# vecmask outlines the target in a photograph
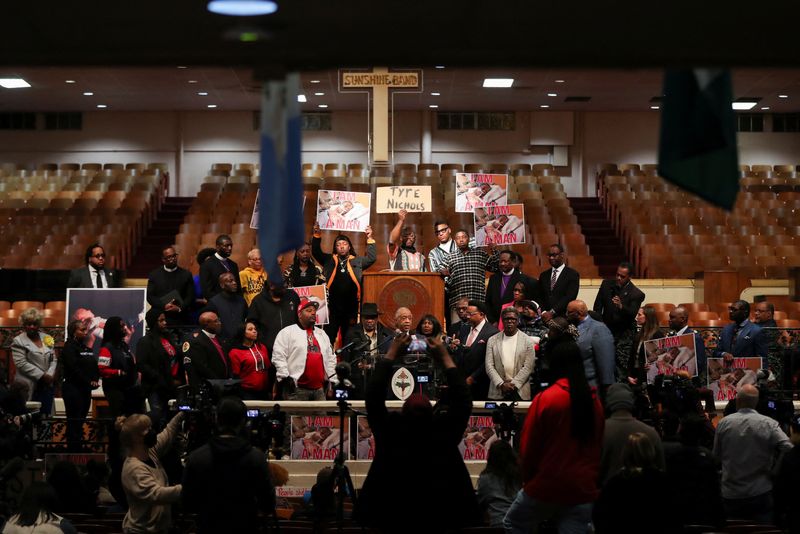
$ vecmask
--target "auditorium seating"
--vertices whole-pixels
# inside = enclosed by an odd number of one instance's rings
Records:
[[[786,278],[790,267],[800,266],[800,241],[795,241],[800,231],[800,181],[793,166],[754,166],[742,170],[741,189],[734,210],[729,213],[675,187],[653,173],[643,175],[635,174],[632,164],[621,165],[607,164],[599,168],[597,193],[616,232],[636,266],[638,277],[694,277],[696,272],[708,269],[736,269],[753,278]]]
[[[0,262],[1,268],[62,269],[78,267],[84,263],[84,250],[95,240],[103,245],[108,255],[108,264],[113,268],[124,269],[131,263],[133,251],[152,222],[166,195],[168,173],[166,164],[156,163],[104,164],[40,163],[34,171],[17,164],[1,164],[0,169],[0,243],[3,247]]]

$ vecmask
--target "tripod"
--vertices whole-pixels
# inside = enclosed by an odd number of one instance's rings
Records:
[[[340,426],[339,439],[339,450],[332,469],[333,489],[337,495],[336,518],[339,532],[342,532],[344,515],[344,502],[345,494],[349,494],[354,505],[356,504],[357,499],[353,483],[348,468],[345,464],[346,460],[346,455],[344,449],[344,434],[346,414],[350,407],[346,399],[347,389],[337,390]]]

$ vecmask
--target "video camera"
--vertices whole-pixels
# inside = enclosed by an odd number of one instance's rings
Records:
[[[492,420],[499,437],[505,441],[509,442],[519,429],[520,421],[514,410],[518,402],[505,403],[485,402],[485,409],[492,409]]]
[[[275,404],[271,410],[263,412],[258,409],[248,409],[247,413],[246,432],[249,440],[252,445],[261,449],[266,452],[271,449],[276,459],[281,459],[285,453],[283,449],[284,439],[284,433],[287,417],[286,412],[282,411],[279,404]]]

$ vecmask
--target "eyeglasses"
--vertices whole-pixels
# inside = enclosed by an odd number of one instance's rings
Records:
[[[438,229],[435,231],[436,235],[437,235],[441,234],[445,232],[450,228],[448,227],[443,227],[445,228]]]
[[[106,254],[104,253],[98,253],[100,254],[96,254],[92,255],[92,257],[97,258],[105,258],[106,256]]]

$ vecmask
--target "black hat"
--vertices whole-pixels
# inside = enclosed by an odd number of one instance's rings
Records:
[[[379,315],[377,304],[366,302],[362,304],[361,311],[361,315],[367,317],[378,317]]]

